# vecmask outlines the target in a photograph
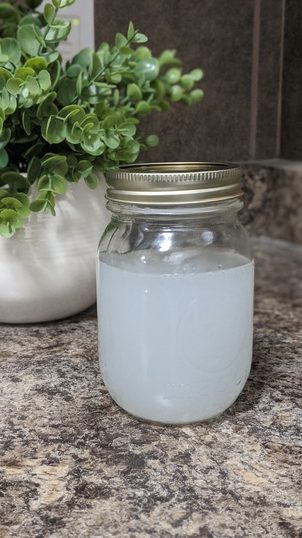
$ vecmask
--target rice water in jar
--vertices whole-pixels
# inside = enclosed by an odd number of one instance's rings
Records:
[[[238,212],[242,207],[240,181],[240,168],[229,164],[211,163],[160,163],[134,165],[107,173],[107,206],[113,216],[99,244],[97,275],[100,367],[105,385],[115,402],[130,414],[149,421],[170,424],[192,423],[212,418],[226,410],[236,399],[243,389],[249,374],[252,356],[254,264],[252,259],[247,235],[238,220]]]

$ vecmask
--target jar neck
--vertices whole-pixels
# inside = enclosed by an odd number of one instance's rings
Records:
[[[137,220],[148,221],[167,221],[171,222],[175,221],[211,219],[220,220],[232,220],[236,218],[238,212],[243,208],[243,203],[241,199],[236,198],[231,200],[209,203],[199,206],[195,205],[185,206],[162,207],[158,206],[149,207],[138,205],[133,205],[110,201],[107,202],[106,207],[118,220],[125,221]]]

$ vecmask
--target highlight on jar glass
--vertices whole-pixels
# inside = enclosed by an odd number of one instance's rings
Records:
[[[210,419],[222,413],[237,399],[245,384],[249,374],[252,356],[254,265],[246,232],[238,220],[238,212],[243,206],[240,184],[241,172],[237,166],[218,163],[159,163],[127,166],[107,173],[107,206],[113,216],[100,241],[97,268],[99,343],[100,366],[105,385],[115,402],[129,413],[141,419],[164,424],[186,424]]]

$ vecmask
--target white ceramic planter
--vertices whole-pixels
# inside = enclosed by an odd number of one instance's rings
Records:
[[[77,184],[69,185],[66,195],[57,198],[56,211],[56,218],[47,213],[32,214],[26,223],[25,228],[17,232],[13,238],[7,239],[0,237],[0,322],[9,323],[29,323],[53,320],[73,315],[91,306],[96,301],[95,268],[97,245],[109,219],[105,204],[105,180],[102,176],[98,189],[90,190],[82,180]]]

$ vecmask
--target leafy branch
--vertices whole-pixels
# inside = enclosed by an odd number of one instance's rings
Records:
[[[71,61],[64,65],[58,49],[61,42],[67,38],[70,31],[70,23],[56,18],[61,9],[72,4],[75,0],[52,0],[44,6],[43,12],[36,11],[42,0],[26,0],[20,5],[11,0],[0,4],[0,235],[10,237],[20,228],[31,212],[48,211],[54,215],[56,198],[64,194],[69,183],[76,182],[83,178],[91,189],[98,185],[97,171],[105,171],[122,163],[133,163],[141,150],[158,144],[157,135],[150,135],[143,139],[136,133],[140,118],[153,112],[167,110],[175,101],[190,105],[202,99],[203,93],[195,84],[204,76],[199,68],[187,73],[183,73],[180,60],[176,58],[174,50],[165,50],[157,59],[146,45],[147,37],[138,31],[130,21],[126,35],[117,33],[113,47],[103,42],[97,50],[83,49]]]

